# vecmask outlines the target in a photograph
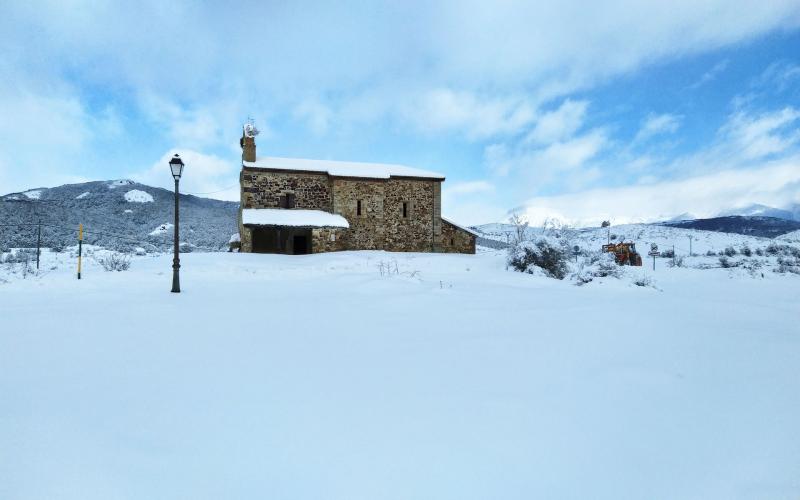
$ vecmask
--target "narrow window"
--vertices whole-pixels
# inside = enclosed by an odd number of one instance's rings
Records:
[[[295,194],[293,193],[287,193],[286,196],[286,207],[284,208],[295,208]]]
[[[407,218],[408,216],[408,204],[407,202],[403,202],[402,207],[402,216],[403,218]]]
[[[454,238],[451,238],[450,241],[450,245],[453,246],[454,246]]]
[[[362,202],[361,200],[357,200],[357,216],[361,216],[362,214]]]

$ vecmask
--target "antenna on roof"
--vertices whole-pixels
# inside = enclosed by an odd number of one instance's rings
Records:
[[[256,127],[252,118],[248,117],[248,119],[244,126],[243,130],[246,137],[251,137],[253,138],[258,135],[260,131]]]

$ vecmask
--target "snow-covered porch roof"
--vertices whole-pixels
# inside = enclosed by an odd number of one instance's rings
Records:
[[[349,224],[347,220],[340,215],[318,210],[296,209],[242,209],[242,225],[277,226],[302,227],[324,227],[349,228]]]
[[[444,217],[441,217],[442,220],[474,236],[479,237],[480,235],[475,231],[463,225],[457,223],[451,220]]]

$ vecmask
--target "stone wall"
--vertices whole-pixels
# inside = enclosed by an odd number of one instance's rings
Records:
[[[312,234],[312,252],[343,250],[380,249],[391,251],[406,251],[427,252],[444,250],[443,230],[446,226],[440,217],[441,201],[441,182],[436,180],[399,178],[377,179],[330,177],[326,173],[281,172],[244,167],[241,174],[241,208],[281,208],[281,196],[294,194],[296,209],[315,209],[340,214],[350,223],[350,229],[313,229]],[[253,250],[252,231],[240,223],[241,251],[248,252]],[[462,241],[463,235],[459,239],[458,248],[467,248],[469,241]],[[358,211],[359,200],[361,204],[360,215]],[[406,207],[405,217],[403,211],[404,203]]]
[[[453,224],[445,220],[442,220],[442,251],[449,253],[460,253],[475,254],[476,250],[476,236]]]
[[[436,239],[434,235],[434,211],[435,185],[439,181],[396,179],[389,179],[386,183],[384,204],[385,248],[391,251],[410,251],[425,252],[438,251],[434,244]],[[403,203],[407,204],[407,216],[403,218]]]
[[[343,245],[350,249],[385,249],[385,215],[384,210],[386,181],[365,179],[354,180],[350,179],[335,178],[332,182],[333,190],[333,206],[334,212],[343,216],[348,220],[350,227],[344,237]],[[358,204],[361,200],[361,215],[358,214]]]
[[[327,228],[316,228],[312,230],[312,253],[316,253],[338,251],[349,249],[346,244],[347,229]]]
[[[295,194],[295,208],[316,209],[330,212],[332,205],[330,180],[326,174],[269,172],[245,168],[241,174],[241,208],[280,208],[280,197],[289,194]]]

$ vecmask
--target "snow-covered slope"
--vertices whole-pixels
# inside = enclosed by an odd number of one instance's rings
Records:
[[[139,184],[129,180],[117,180],[73,184],[50,188],[39,188],[22,193],[14,193],[0,197],[0,216],[5,224],[0,227],[0,250],[11,247],[29,247],[35,245],[38,234],[34,225],[42,217],[42,242],[45,247],[59,247],[75,244],[78,224],[84,224],[85,242],[130,251],[141,245],[151,251],[169,248],[172,243],[166,234],[151,234],[154,228],[173,218],[174,194],[167,190]],[[181,195],[181,239],[200,249],[213,250],[227,250],[229,237],[236,229],[236,215],[238,203],[207,199],[188,195]]]
[[[0,498],[107,498],[436,499],[479,500],[494,499],[793,498],[800,489],[800,443],[797,420],[800,409],[799,277],[770,273],[756,279],[723,269],[628,269],[629,277],[581,286],[505,270],[503,252],[463,255],[346,252],[303,256],[208,253],[181,257],[181,294],[170,294],[171,255],[134,258],[130,272],[102,272],[91,253],[86,257],[83,280],[74,279],[74,259],[68,254],[44,255],[42,276],[0,282]],[[631,285],[630,278],[647,272],[659,289]],[[593,245],[603,235],[585,234]],[[663,227],[665,237],[680,233]]]

